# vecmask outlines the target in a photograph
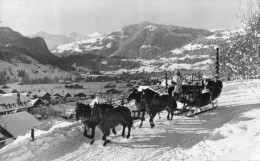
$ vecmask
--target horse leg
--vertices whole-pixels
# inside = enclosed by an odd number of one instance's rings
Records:
[[[167,120],[170,120],[170,111],[171,110],[167,109],[168,114],[167,115]]]
[[[87,137],[87,135],[86,124],[84,122],[84,136]]]
[[[92,127],[92,133],[91,138],[92,136],[92,141],[90,142],[91,146],[94,142],[95,131],[95,127],[96,126]]]
[[[170,104],[169,108],[170,106],[168,114],[171,113],[171,121],[173,119],[174,111],[177,110],[177,104],[175,100],[172,100],[174,101]]]
[[[86,131],[87,126],[85,122],[84,124],[84,136],[88,138],[91,138],[91,136],[87,134],[87,129]]]
[[[122,123],[123,128],[122,132],[122,136],[125,137],[125,132],[126,124],[124,123]]]
[[[115,136],[117,134],[115,128],[112,128],[112,131]]]
[[[108,144],[106,143],[111,143],[111,141],[106,138],[108,136],[107,132],[104,132],[103,135],[102,140],[104,141],[103,146],[106,146]]]
[[[131,137],[130,136],[132,124],[132,121],[127,125],[128,129],[128,133],[126,137],[127,138]]]
[[[151,114],[150,117],[149,121],[150,123],[151,128],[153,128],[155,126],[153,120],[156,114],[155,112],[155,114]]]
[[[141,124],[140,122],[139,128],[141,128],[143,124],[144,119],[145,121],[144,115],[145,117],[145,111],[142,111]]]
[[[171,121],[173,119],[174,111],[172,108],[170,112],[171,112]]]

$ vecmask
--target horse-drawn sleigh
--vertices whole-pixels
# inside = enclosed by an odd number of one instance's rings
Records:
[[[217,47],[216,58],[216,62],[215,75],[213,79],[207,78],[197,79],[193,79],[187,84],[181,86],[181,92],[176,96],[173,95],[173,91],[177,87],[173,85],[167,88],[167,82],[165,90],[162,90],[162,88],[149,88],[143,89],[139,88],[139,92],[137,89],[133,89],[128,97],[127,101],[135,100],[137,109],[139,110],[133,111],[135,118],[139,118],[144,121],[144,115],[145,111],[150,115],[150,119],[151,127],[154,127],[153,120],[154,116],[159,112],[166,109],[168,113],[167,119],[172,119],[173,114],[178,114],[183,113],[189,117],[208,111],[214,109],[219,105],[216,99],[220,96],[222,89],[223,85],[221,80],[218,80],[219,72],[219,50]],[[177,101],[183,104],[183,108],[177,108],[176,100]],[[211,107],[205,109],[204,107],[208,105]],[[167,81],[167,73],[166,75],[166,83]],[[207,92],[203,91],[207,88]],[[142,125],[141,121],[140,128]]]
[[[103,134],[102,140],[104,141],[103,145],[105,145],[111,141],[106,138],[110,133],[110,128],[114,134],[116,134],[115,127],[120,124],[123,126],[122,135],[124,138],[125,134],[125,128],[128,127],[128,133],[126,138],[130,138],[130,132],[133,125],[133,120],[140,119],[141,121],[140,127],[142,127],[142,124],[145,119],[145,113],[147,112],[150,117],[149,121],[152,128],[155,126],[153,120],[157,113],[167,110],[168,113],[167,118],[168,120],[172,120],[174,114],[178,114],[183,113],[188,117],[196,115],[216,108],[218,104],[216,100],[219,97],[223,87],[222,82],[215,77],[214,79],[195,80],[191,83],[187,85],[183,85],[180,93],[177,98],[172,95],[172,91],[177,87],[171,86],[164,91],[164,94],[161,94],[150,88],[142,89],[143,90],[132,89],[127,99],[127,102],[134,100],[137,110],[130,111],[128,108],[122,105],[114,106],[107,104],[94,104],[94,107],[92,108],[88,105],[77,103],[77,106],[75,110],[76,114],[76,120],[81,119],[85,126],[84,133],[85,136],[93,140],[89,143],[93,144],[94,140],[95,132],[95,127],[99,126]],[[218,76],[218,51],[217,49],[216,69],[216,73]],[[177,107],[177,101],[181,102],[183,106],[180,110]],[[201,108],[207,105],[211,105],[211,107],[205,110]],[[87,134],[88,129],[92,129],[92,134],[90,135]],[[205,88],[210,91],[205,93],[202,92]]]

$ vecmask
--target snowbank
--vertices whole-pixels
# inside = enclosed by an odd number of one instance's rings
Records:
[[[0,160],[55,160],[59,161],[82,160],[125,160],[129,161],[164,160],[183,160],[192,161],[215,160],[260,160],[260,108],[260,80],[250,80],[246,81],[239,81],[225,82],[222,93],[219,99],[219,105],[217,109],[190,118],[182,115],[175,116],[171,122],[166,119],[167,112],[161,112],[161,120],[156,116],[154,120],[155,128],[151,129],[149,123],[147,115],[142,128],[132,128],[129,140],[120,136],[121,126],[116,128],[118,134],[109,136],[112,142],[105,147],[102,146],[102,134],[97,127],[94,145],[89,144],[90,140],[83,136],[83,127],[81,122],[68,122],[64,121],[58,122],[51,128],[48,131],[36,130],[36,141],[33,142],[29,141],[30,135],[21,136],[15,141],[0,150]],[[134,124],[135,127],[139,125],[139,121],[137,119]],[[132,103],[127,106],[134,108],[134,104]]]

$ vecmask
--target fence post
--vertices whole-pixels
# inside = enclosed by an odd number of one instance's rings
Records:
[[[166,92],[168,88],[168,83],[167,72],[165,74],[166,80],[165,84],[166,82],[165,86],[166,84],[165,88],[166,86]]]
[[[30,141],[34,141],[34,129],[31,129],[31,136],[32,140]]]

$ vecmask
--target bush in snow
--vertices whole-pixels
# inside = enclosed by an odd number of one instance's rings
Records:
[[[41,119],[47,119],[53,117],[58,117],[60,116],[60,112],[53,109],[52,107],[48,106],[43,106],[38,108],[32,109],[31,108],[30,113],[36,116],[36,115],[40,115],[41,117]]]

